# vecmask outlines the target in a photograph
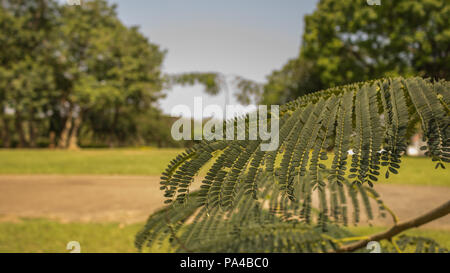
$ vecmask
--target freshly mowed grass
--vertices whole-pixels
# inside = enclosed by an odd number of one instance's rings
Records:
[[[81,252],[85,252],[89,253],[96,252],[121,252],[138,252],[134,246],[134,238],[137,232],[143,227],[144,223],[128,225],[122,227],[118,224],[114,223],[62,223],[55,221],[43,219],[24,219],[17,223],[11,222],[0,222],[0,253],[11,252],[44,253],[66,253],[71,252],[65,248],[70,241],[79,241],[81,248]],[[159,249],[152,249],[153,252],[168,252],[163,248]]]
[[[33,150],[29,149],[7,150],[0,150],[0,174],[80,174],[125,175],[159,175],[167,166],[170,161],[183,151],[183,149],[161,149],[151,148],[137,149],[84,149],[76,151],[54,150],[45,149]]]
[[[68,253],[66,246],[69,241],[79,241],[81,248],[81,252],[87,253],[104,252],[138,252],[134,246],[134,236],[145,223],[140,223],[128,225],[122,227],[118,224],[112,223],[62,223],[55,221],[43,219],[24,219],[17,223],[9,222],[0,222],[0,253],[17,252],[40,253],[57,252]],[[414,229],[404,232],[404,234],[427,237],[435,240],[443,247],[450,249],[450,231],[442,230]],[[383,227],[352,227],[348,229],[356,235],[368,235],[387,229]],[[151,252],[169,252],[168,245],[163,245],[159,248],[150,249]]]
[[[113,175],[160,175],[166,167],[170,161],[183,151],[183,149],[167,149],[145,148],[127,149],[85,149],[77,151],[54,150],[42,149],[38,150],[24,149],[15,150],[11,149],[0,149],[0,174],[69,174],[74,175],[78,174]],[[435,165],[429,158],[407,157],[403,157],[399,174],[395,175],[391,174],[389,179],[384,179],[385,167],[382,167],[379,182],[384,184],[425,185],[446,186],[450,186],[450,173],[448,169],[434,169]],[[199,175],[204,175],[209,164]],[[329,166],[331,162],[331,155],[330,159],[326,162]]]
[[[436,163],[427,157],[402,157],[402,163],[398,174],[394,174],[390,173],[389,179],[385,179],[386,167],[381,167],[379,180],[382,184],[411,185],[440,186],[445,186],[450,187],[450,173],[449,166],[445,169],[439,168],[435,170]]]

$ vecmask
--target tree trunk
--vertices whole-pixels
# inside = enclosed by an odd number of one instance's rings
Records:
[[[70,107],[65,124],[60,136],[58,143],[58,148],[64,149],[67,148],[69,135],[72,125],[72,121],[73,111],[72,107]]]
[[[73,127],[71,131],[68,143],[68,149],[71,150],[75,150],[79,149],[79,147],[77,143],[78,139],[78,132],[81,125],[82,120],[81,113],[79,113],[77,117],[74,120]]]
[[[29,145],[31,148],[35,148],[36,146],[36,137],[37,139],[36,127],[33,120],[30,120],[28,126],[29,124]]]
[[[21,148],[26,147],[27,145],[23,128],[22,123],[22,118],[20,112],[19,113],[16,109],[15,122],[15,128],[19,136],[19,142],[18,147]]]
[[[4,148],[10,148],[11,144],[10,139],[10,135],[9,124],[8,120],[4,115],[3,117],[3,133],[2,137],[3,145]]]
[[[114,136],[110,135],[108,137],[108,144],[109,148],[114,148],[114,142],[113,137]]]
[[[116,127],[120,109],[120,107],[116,105],[114,108],[113,122],[112,123],[110,127],[109,141],[109,147],[112,148],[116,145],[119,145],[120,140],[118,139],[116,131]]]
[[[54,131],[50,131],[49,136],[49,147],[50,149],[54,149],[55,147],[55,145],[56,135]]]

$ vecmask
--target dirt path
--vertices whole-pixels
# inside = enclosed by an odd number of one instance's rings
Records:
[[[35,175],[31,176],[21,175],[1,175],[0,180],[0,220],[7,221],[13,221],[23,217],[39,217],[57,219],[64,221],[111,221],[123,223],[131,223],[145,221],[149,214],[161,207],[163,200],[162,194],[159,189],[159,177],[153,176],[79,176]],[[450,187],[412,186],[377,185],[377,189],[382,196],[384,201],[396,212],[402,221],[425,212],[441,204],[450,198]],[[430,228],[441,228],[450,229],[450,215],[426,225]],[[374,224],[389,224],[391,221],[377,220]]]

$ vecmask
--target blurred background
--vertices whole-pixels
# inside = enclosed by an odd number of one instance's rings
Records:
[[[381,0],[381,5],[369,5],[377,1],[354,0],[280,0],[150,0],[94,0],[90,1],[60,0],[0,0],[0,148],[0,252],[67,252],[65,246],[68,241],[78,240],[87,252],[108,251],[134,251],[133,237],[148,215],[162,205],[162,195],[159,191],[158,177],[170,160],[194,141],[174,141],[169,132],[176,118],[170,115],[174,106],[183,104],[193,108],[194,96],[202,96],[204,105],[284,104],[302,95],[338,85],[392,76],[417,76],[450,80],[450,0]],[[434,170],[431,160],[420,157],[421,133],[417,126],[417,134],[412,136],[404,171],[387,181],[381,180],[379,190],[399,213],[402,219],[419,214],[448,199],[450,195],[450,182],[447,170]],[[446,217],[413,233],[425,233],[450,247],[450,218]]]

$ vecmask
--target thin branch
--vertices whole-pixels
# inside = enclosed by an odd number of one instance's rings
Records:
[[[396,224],[388,230],[386,231],[369,236],[367,238],[351,244],[345,245],[337,249],[335,252],[351,252],[366,246],[368,242],[373,241],[380,241],[385,239],[388,240],[400,233],[408,229],[421,226],[422,225],[444,216],[450,213],[450,201],[448,201],[440,206],[416,218]]]

